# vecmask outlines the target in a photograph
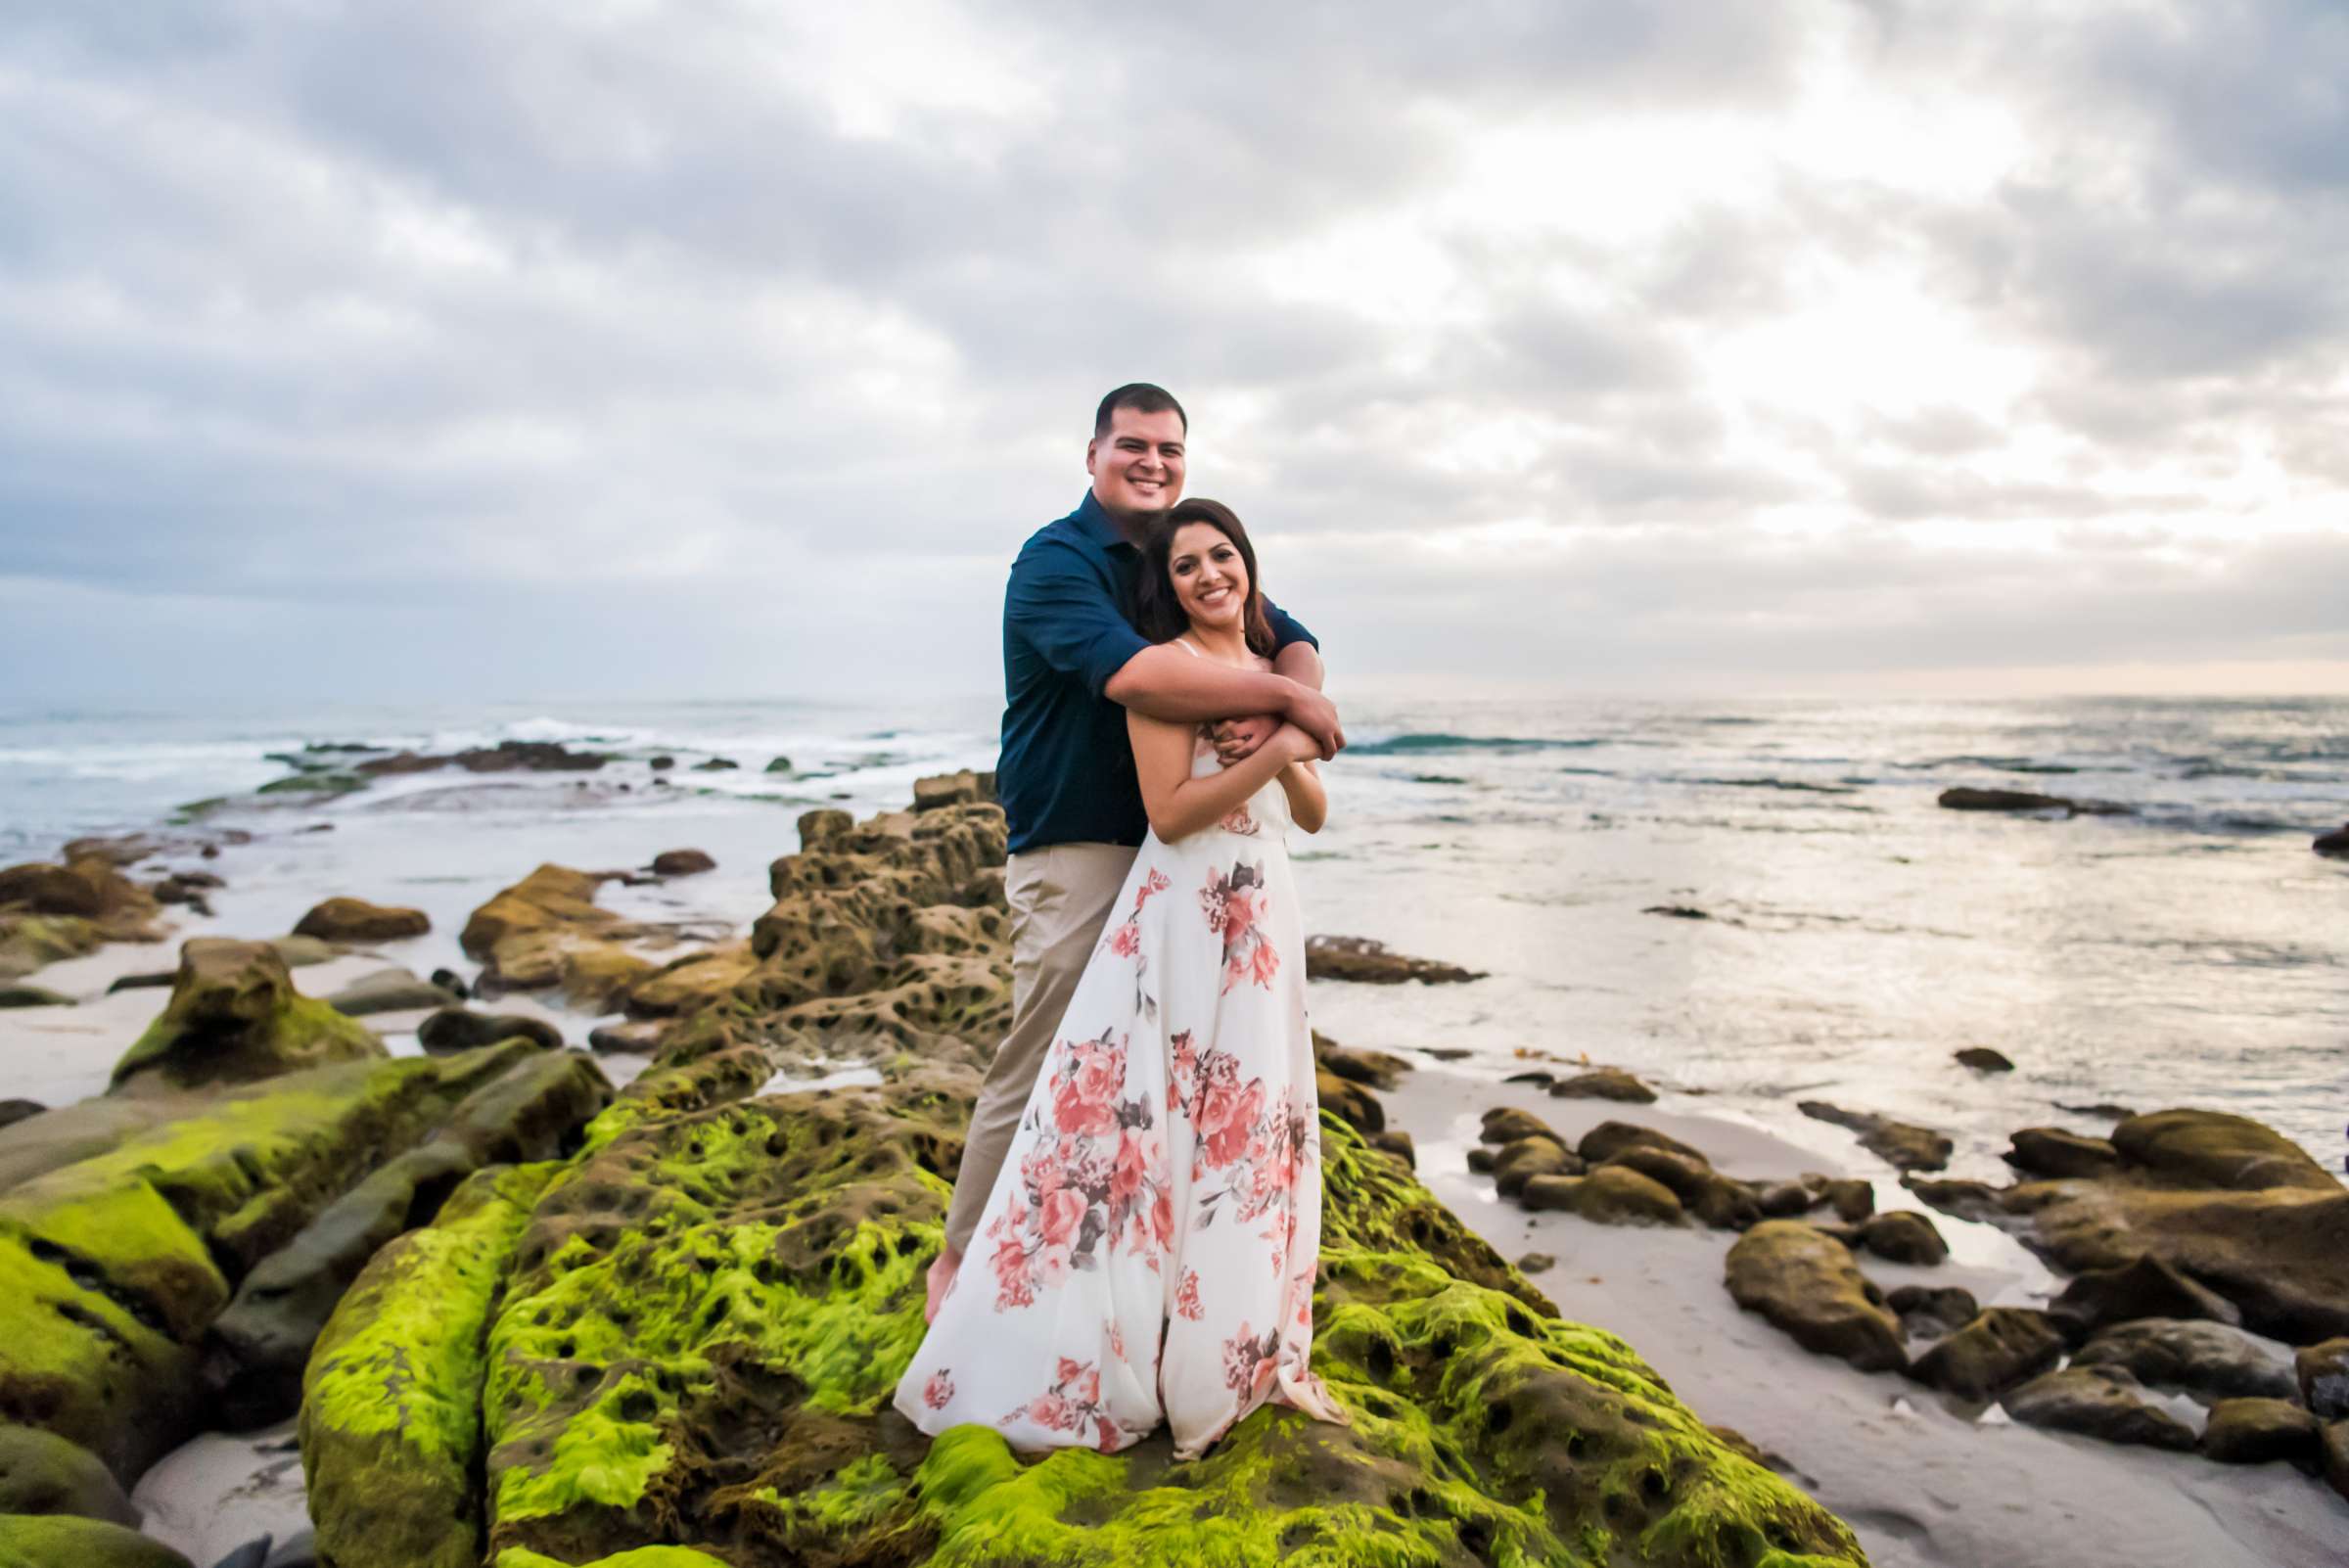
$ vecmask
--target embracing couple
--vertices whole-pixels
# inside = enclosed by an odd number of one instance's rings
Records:
[[[1135,383],[1102,399],[1085,458],[1091,488],[1076,511],[1033,534],[1013,566],[1003,610],[1006,703],[997,782],[1010,832],[1006,888],[1014,924],[1013,1020],[978,1098],[929,1294],[930,1329],[897,1390],[896,1406],[929,1434],[969,1422],[994,1427],[1017,1449],[1129,1447],[1166,1420],[1178,1457],[1192,1457],[1267,1400],[1332,1422],[1347,1418],[1308,1367],[1321,1200],[1315,1073],[1305,1004],[1304,934],[1284,835],[1322,826],[1327,801],[1315,767],[1345,744],[1313,637],[1263,597],[1253,548],[1238,517],[1216,501],[1182,501],[1188,420],[1172,394]]]

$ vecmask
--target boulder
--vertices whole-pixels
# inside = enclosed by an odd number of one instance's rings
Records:
[[[2349,1420],[2349,1337],[2339,1337],[2300,1349],[2295,1358],[2295,1374],[2300,1395],[2307,1407],[2325,1421]]]
[[[1678,1198],[1666,1186],[1627,1167],[1610,1164],[1582,1176],[1558,1175],[1536,1176],[1523,1184],[1521,1201],[1528,1210],[1564,1210],[1593,1223],[1623,1225],[1681,1225],[1687,1218]]]
[[[1858,1244],[1890,1262],[1915,1266],[1935,1266],[1946,1260],[1950,1249],[1928,1218],[1909,1210],[1876,1214],[1860,1224],[1857,1235]]]
[[[239,1084],[334,1062],[377,1058],[387,1054],[376,1037],[324,1002],[299,995],[278,954],[266,944],[197,937],[185,942],[169,1003],[114,1068],[109,1093],[170,1092],[218,1084]]]
[[[27,984],[0,985],[0,1010],[67,1006],[75,1006],[73,998],[63,993]]]
[[[1315,1060],[1324,1068],[1341,1078],[1381,1090],[1393,1090],[1400,1086],[1403,1075],[1412,1070],[1412,1064],[1387,1052],[1348,1049],[1317,1035],[1313,1038]]]
[[[45,1109],[40,1103],[23,1098],[13,1098],[0,1101],[0,1130],[43,1113]]]
[[[1852,1262],[1850,1251],[1813,1226],[1797,1221],[1767,1221],[1747,1231],[1728,1252],[1725,1280],[1740,1308],[1760,1314],[1811,1351],[1843,1359],[1863,1370],[1901,1369],[1909,1363],[1898,1322]]]
[[[1954,1058],[1962,1065],[1979,1072],[1988,1073],[2006,1073],[2014,1070],[2014,1063],[2003,1053],[1988,1047],[1975,1046],[1958,1049]]]
[[[720,757],[711,757],[693,765],[693,771],[716,771],[737,770],[741,765],[736,760]]]
[[[650,757],[648,765],[651,770],[657,772],[669,770],[675,766],[675,758],[671,755],[663,754]]]
[[[1958,787],[1943,791],[1936,802],[1941,807],[1956,810],[2034,813],[2058,811],[2065,815],[2134,815],[2135,807],[2116,803],[2077,799],[2012,790]]]
[[[347,1017],[371,1016],[378,1013],[437,1009],[455,1006],[461,998],[440,987],[418,979],[408,969],[393,967],[365,975],[324,998],[325,1004]]]
[[[289,969],[304,967],[329,961],[345,954],[349,949],[341,944],[310,937],[288,936],[269,940],[268,945]]]
[[[2011,1135],[2011,1147],[2004,1156],[2007,1163],[2028,1174],[2049,1177],[2094,1177],[2118,1172],[2121,1154],[2108,1139],[2086,1136],[2059,1128],[2023,1128]]]
[[[2115,1268],[2088,1270],[2073,1278],[2049,1309],[2075,1338],[2083,1338],[2108,1324],[2146,1318],[2201,1318],[2234,1326],[2242,1320],[2235,1307],[2157,1259],[2141,1257]]]
[[[0,1425],[0,1515],[64,1514],[101,1520],[135,1529],[141,1520],[139,1512],[115,1477],[95,1455],[69,1441],[34,1426]]]
[[[451,1005],[425,1019],[418,1029],[419,1043],[428,1053],[445,1054],[478,1048],[497,1041],[519,1038],[544,1050],[561,1050],[565,1040],[555,1025],[528,1014],[489,1015]]]
[[[670,877],[698,874],[714,870],[716,865],[714,858],[699,849],[675,849],[657,853],[649,867],[656,876]]]
[[[1983,1403],[2055,1365],[2065,1349],[2062,1335],[2045,1314],[2025,1309],[1990,1308],[1927,1351],[1909,1369],[1920,1381],[1970,1402]]]
[[[1627,1103],[1653,1103],[1657,1097],[1655,1091],[1628,1071],[1611,1067],[1603,1067],[1553,1083],[1547,1091],[1556,1098],[1595,1098]]]
[[[2118,1367],[2084,1367],[2048,1372],[2005,1395],[2001,1402],[2011,1418],[2023,1424],[2068,1432],[2118,1444],[2139,1445],[2188,1453],[2196,1446],[2196,1434],[2174,1416],[2146,1400],[2142,1385]]]
[[[924,777],[916,780],[912,791],[913,810],[921,812],[956,806],[990,802],[994,799],[993,774],[965,769],[956,772]]]
[[[667,1020],[638,1020],[619,1024],[599,1026],[589,1031],[585,1044],[591,1051],[601,1054],[654,1055],[659,1052],[669,1027]]]
[[[1644,907],[1641,912],[1671,918],[1695,921],[1709,920],[1713,918],[1708,911],[1695,906],[1676,904],[1661,904]]]
[[[762,771],[769,774],[794,772],[792,760],[786,756],[776,756],[769,761]]]
[[[1915,1338],[1936,1339],[1956,1332],[1974,1320],[1981,1311],[1973,1294],[1961,1287],[1948,1286],[1937,1287],[1911,1284],[1897,1287],[1888,1293],[1885,1305],[1898,1315],[1906,1333]]]
[[[29,975],[51,962],[95,951],[107,938],[94,922],[76,917],[36,915],[20,911],[0,911],[0,980],[11,980]]]
[[[1634,1171],[1669,1189],[1685,1211],[1710,1228],[1743,1230],[1765,1218],[1751,1188],[1688,1155],[1647,1145],[1635,1145],[1618,1152],[1597,1169],[1623,1168]]]
[[[1710,1165],[1701,1152],[1656,1130],[1609,1120],[1589,1130],[1576,1145],[1576,1151],[1589,1165],[1602,1164],[1627,1149],[1640,1146],[1663,1149]]]
[[[2330,1194],[2342,1191],[2341,1182],[2291,1140],[2250,1119],[2223,1113],[2179,1108],[2127,1119],[2114,1130],[2110,1142],[2130,1166],[2156,1179],[2186,1187],[2250,1191],[2289,1188]]]
[[[1367,1136],[1385,1130],[1384,1107],[1366,1087],[1340,1078],[1323,1068],[1316,1073],[1316,1091],[1319,1108],[1334,1115]]]
[[[1860,1224],[1874,1213],[1874,1193],[1872,1183],[1859,1178],[1834,1178],[1821,1180],[1819,1194],[1832,1209],[1839,1220],[1848,1224]]]
[[[1406,1168],[1415,1170],[1415,1145],[1409,1133],[1391,1129],[1371,1135],[1367,1139],[1369,1146],[1399,1158]]]
[[[1818,1200],[1810,1189],[1798,1181],[1781,1181],[1768,1184],[1760,1189],[1757,1195],[1757,1204],[1764,1217],[1773,1219],[1794,1218],[1808,1213]]]
[[[312,906],[294,927],[293,935],[345,944],[364,944],[397,940],[425,935],[430,931],[430,920],[423,911],[411,907],[379,905],[354,897],[335,897]]]
[[[1556,1267],[1557,1261],[1553,1255],[1537,1252],[1530,1252],[1517,1260],[1516,1267],[1523,1274],[1534,1275],[1548,1271]]]
[[[1488,1144],[1505,1144],[1530,1136],[1541,1136],[1564,1143],[1546,1123],[1527,1112],[1510,1107],[1496,1107],[1486,1111],[1482,1118],[1481,1141]]]
[[[2143,1384],[2181,1390],[2208,1402],[2231,1398],[2289,1399],[2296,1388],[2291,1364],[2260,1339],[2220,1321],[2171,1318],[2142,1318],[2103,1327],[2071,1357],[2073,1366],[2121,1366]]]
[[[105,856],[87,855],[69,864],[30,863],[0,869],[0,907],[35,916],[68,917],[93,922],[107,940],[154,940],[148,924],[160,911],[152,895],[127,879]]]
[[[2251,1464],[2284,1460],[2299,1464],[2311,1463],[2320,1457],[2320,1424],[2310,1412],[2286,1401],[2270,1398],[2234,1398],[2214,1404],[2199,1442],[2204,1456],[2221,1463]]]
[[[1821,1100],[1798,1101],[1798,1109],[1807,1116],[1858,1131],[1863,1146],[1903,1171],[1933,1171],[1945,1168],[1955,1148],[1951,1139],[1929,1129],[1870,1113],[1850,1111]]]
[[[64,1514],[0,1516],[0,1564],[10,1568],[192,1568],[188,1558],[168,1546],[120,1524]]]
[[[2345,824],[2342,828],[2317,836],[2312,843],[2314,853],[2325,855],[2349,858],[2349,824]]]
[[[1977,1180],[1921,1178],[1911,1175],[1901,1177],[1902,1185],[1930,1206],[1959,1219],[1996,1223],[2006,1214],[2005,1191]]]
[[[758,959],[746,943],[732,943],[701,952],[688,954],[664,965],[634,983],[625,993],[625,1010],[636,1019],[662,1019],[695,1012],[723,1003],[753,980],[759,969]]]
[[[1536,1135],[1501,1146],[1497,1155],[1494,1168],[1497,1190],[1504,1196],[1520,1196],[1528,1181],[1538,1176],[1579,1176],[1584,1172],[1584,1163],[1554,1138]]]
[[[1400,985],[1412,980],[1426,985],[1462,983],[1484,978],[1484,972],[1471,971],[1456,965],[1407,956],[1388,950],[1383,943],[1364,938],[1319,935],[1307,939],[1307,973],[1310,980]]]
[[[630,987],[653,972],[654,964],[626,950],[622,944],[650,933],[594,903],[595,892],[606,876],[544,863],[520,882],[500,892],[472,914],[459,939],[465,952],[487,965],[483,982],[516,990],[564,989],[577,1001],[601,1010],[621,1004]]]
[[[448,968],[436,968],[429,977],[431,984],[460,1000],[468,999],[471,989],[458,973]]]

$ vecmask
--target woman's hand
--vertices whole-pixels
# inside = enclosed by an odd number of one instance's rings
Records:
[[[1323,756],[1321,743],[1310,732],[1294,723],[1284,722],[1269,744],[1281,748],[1290,763],[1320,760]]]

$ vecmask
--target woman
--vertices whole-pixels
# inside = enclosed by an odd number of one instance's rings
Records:
[[[1247,760],[1223,769],[1198,730],[1130,714],[1129,734],[1151,828],[1035,1086],[966,1262],[896,1393],[896,1406],[929,1434],[967,1422],[993,1426],[1023,1451],[1082,1444],[1113,1453],[1170,1423],[1177,1458],[1194,1458],[1240,1418],[1269,1399],[1336,1423],[1347,1419],[1308,1365],[1321,1208],[1315,1072],[1305,1007],[1303,929],[1283,837],[1290,823],[1317,832],[1327,812],[1313,738],[1286,724]],[[1195,498],[1173,509],[1153,539],[1136,588],[1142,634],[1228,664],[1268,668],[1271,639],[1247,532],[1227,507]]]

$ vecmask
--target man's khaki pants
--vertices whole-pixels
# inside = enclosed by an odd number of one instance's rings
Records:
[[[1056,845],[1011,856],[1006,869],[1006,895],[1013,920],[1013,1018],[990,1065],[973,1114],[946,1222],[945,1245],[958,1254],[968,1249],[1034,1085],[1137,852],[1134,848],[1095,843]]]

